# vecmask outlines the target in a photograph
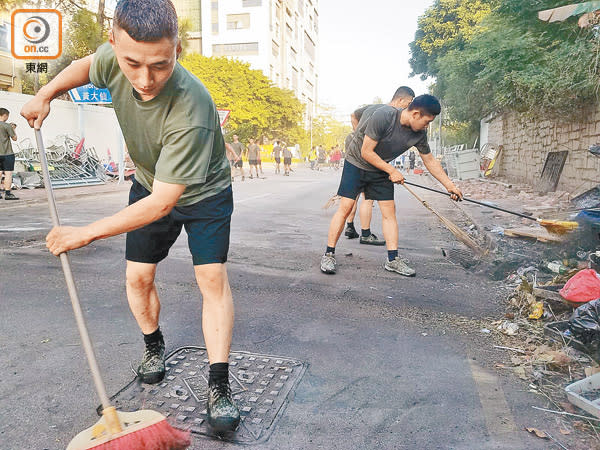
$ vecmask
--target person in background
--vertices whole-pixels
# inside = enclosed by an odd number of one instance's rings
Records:
[[[2,192],[3,190],[5,200],[19,200],[11,191],[12,185],[12,174],[14,170],[15,162],[15,156],[12,147],[11,140],[16,142],[17,136],[15,130],[17,126],[13,123],[7,123],[9,116],[9,111],[5,108],[0,108],[0,181],[2,177],[2,172],[4,175],[4,182],[3,189],[0,193],[0,198],[2,198]]]

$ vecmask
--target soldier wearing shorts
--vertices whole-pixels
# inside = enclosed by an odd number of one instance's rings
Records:
[[[14,170],[15,162],[15,156],[12,147],[11,141],[17,141],[17,136],[15,132],[16,125],[11,123],[7,123],[9,116],[9,111],[4,108],[0,108],[0,181],[3,173],[4,175],[4,198],[7,200],[19,200],[11,191],[12,183],[12,174]],[[2,194],[0,192],[0,198],[2,198]]]
[[[101,45],[94,54],[73,62],[46,85],[23,107],[22,114],[31,126],[39,129],[50,110],[50,101],[69,89],[91,82],[98,87],[109,89],[115,109],[130,155],[136,166],[136,173],[129,197],[129,206],[111,216],[82,227],[54,227],[46,238],[47,246],[54,255],[82,247],[96,240],[126,233],[126,289],[130,308],[143,334],[145,349],[136,373],[143,383],[159,383],[165,375],[165,344],[159,325],[160,302],[154,281],[158,263],[165,258],[183,228],[186,230],[196,282],[202,295],[202,325],[209,363],[207,402],[207,422],[218,432],[236,430],[241,417],[230,392],[228,361],[234,320],[233,301],[226,270],[233,205],[230,169],[217,110],[209,93],[201,81],[176,62],[181,50],[175,9],[170,0],[120,0],[117,4],[108,43]]]

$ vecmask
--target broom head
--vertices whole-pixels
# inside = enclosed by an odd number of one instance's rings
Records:
[[[544,227],[551,233],[563,235],[572,230],[577,229],[579,225],[578,222],[570,221],[546,220],[540,219],[539,221],[540,225]]]
[[[149,410],[142,410],[134,412],[117,412],[114,406],[104,409],[102,418],[93,426],[81,432],[69,443],[67,450],[81,450],[85,449],[106,450],[182,450],[191,445],[190,433],[175,429],[167,422],[165,416],[155,411]],[[115,420],[119,420],[115,428]]]

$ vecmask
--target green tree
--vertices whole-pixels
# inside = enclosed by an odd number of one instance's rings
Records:
[[[303,106],[291,91],[278,88],[260,71],[250,69],[250,65],[241,61],[224,58],[211,58],[196,54],[190,54],[181,59],[181,63],[204,83],[218,108],[232,110],[226,127],[227,135],[238,134],[243,141],[252,138],[282,139],[289,143],[297,143],[292,138],[298,139],[302,132],[298,129],[301,125]]]

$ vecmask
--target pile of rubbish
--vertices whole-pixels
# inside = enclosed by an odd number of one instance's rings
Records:
[[[107,179],[105,166],[101,162],[93,147],[84,147],[85,140],[66,135],[57,137],[52,144],[46,147],[46,153],[48,161],[50,177],[53,188],[104,184]],[[44,186],[41,174],[41,164],[37,146],[33,145],[30,139],[25,139],[19,143],[15,161],[22,166],[25,171],[14,174],[13,181],[17,188],[32,188]]]

